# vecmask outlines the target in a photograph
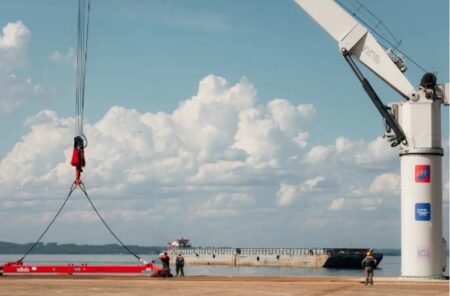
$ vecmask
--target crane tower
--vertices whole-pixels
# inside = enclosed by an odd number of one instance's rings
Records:
[[[425,73],[418,88],[414,88],[403,73],[406,69],[400,57],[385,51],[365,26],[361,24],[333,0],[294,0],[297,4],[337,42],[342,55],[357,77],[387,125],[385,137],[393,147],[398,146],[401,165],[401,273],[402,277],[421,278],[441,278],[446,266],[446,246],[442,237],[442,163],[443,151],[441,137],[441,105],[449,105],[449,84],[438,84],[435,74]],[[385,106],[353,60],[355,59],[374,73],[403,97],[403,101]]]

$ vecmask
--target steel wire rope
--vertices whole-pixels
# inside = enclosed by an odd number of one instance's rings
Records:
[[[417,67],[424,72],[428,72],[417,62],[403,51],[398,48],[400,45],[401,41],[397,40],[397,39],[384,23],[381,19],[380,19],[358,0],[352,0],[358,4],[359,8],[353,11],[344,4],[343,4],[341,0],[336,1],[348,12],[353,16],[359,20],[365,26],[370,29],[370,31],[376,35],[389,45],[389,46],[397,51],[410,61]],[[376,30],[369,24],[361,18],[358,14],[359,9],[361,8],[365,9],[369,14],[375,18],[378,22],[376,26],[381,25],[388,33],[391,37],[398,45],[395,45],[384,36]],[[389,47],[379,41],[380,44],[386,49]]]
[[[90,204],[92,208],[99,218],[104,225],[110,233],[117,241],[120,245],[132,255],[140,261],[143,259],[134,252],[120,240],[120,239],[114,232],[101,215],[95,206],[88,194],[84,185],[84,183],[80,183],[78,186],[85,196]],[[77,188],[77,184],[74,182],[71,187],[67,196],[57,212],[53,218],[33,245],[17,262],[22,262],[34,249],[45,235],[56,220],[60,214],[70,198],[72,194],[75,190]]]
[[[110,233],[124,249],[125,249],[132,255],[138,259],[139,261],[142,260],[141,257],[134,252],[123,243],[106,222],[99,212],[90,198],[86,190],[84,183],[83,182],[79,184],[79,187],[89,202],[92,208],[95,212],[101,221]]]
[[[39,237],[37,240],[28,251],[24,254],[22,258],[18,260],[18,262],[22,262],[33,250],[48,231],[62,211],[72,194],[76,188],[76,184],[72,182],[72,185],[66,198],[63,203],[60,207],[56,214]]]
[[[85,99],[86,83],[86,73],[87,55],[88,51],[87,50],[89,33],[90,13],[90,1],[88,1],[87,14],[86,29],[85,34],[86,32],[86,36],[84,46],[84,59],[82,75],[82,83],[83,87],[82,90],[81,111],[81,134],[85,139],[84,132],[84,110],[85,102],[84,97]],[[87,143],[86,141],[85,145],[86,147]]]
[[[80,133],[80,123],[79,119],[80,113],[80,95],[79,97],[80,89],[80,79],[79,79],[81,71],[81,58],[80,54],[82,49],[81,37],[82,25],[82,0],[78,1],[78,19],[77,52],[77,58],[76,81],[76,99],[75,122],[75,136],[78,136]]]
[[[88,39],[89,33],[90,11],[90,0],[87,3],[87,9],[85,0],[79,0],[78,19],[78,32],[77,61],[76,84],[75,129],[75,136],[82,136],[85,140],[84,131],[84,118],[85,96],[86,68]]]

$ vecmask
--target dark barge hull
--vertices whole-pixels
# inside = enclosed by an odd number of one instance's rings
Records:
[[[329,258],[322,267],[329,268],[352,269],[362,269],[361,262],[365,257],[368,249],[326,249],[329,254]],[[376,261],[376,267],[379,265],[383,258],[383,254],[381,253],[373,252],[373,256]]]

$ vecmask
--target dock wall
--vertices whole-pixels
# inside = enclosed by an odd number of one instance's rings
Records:
[[[244,249],[222,248],[195,248],[191,249],[173,249],[168,251],[170,257],[174,258],[180,253],[184,255],[186,265],[220,265],[243,266],[266,266],[289,267],[323,267],[330,255],[323,249]]]

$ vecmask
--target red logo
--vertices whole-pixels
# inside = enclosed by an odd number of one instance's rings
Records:
[[[431,179],[431,170],[430,165],[416,165],[415,168],[415,181],[418,183],[430,183]]]

